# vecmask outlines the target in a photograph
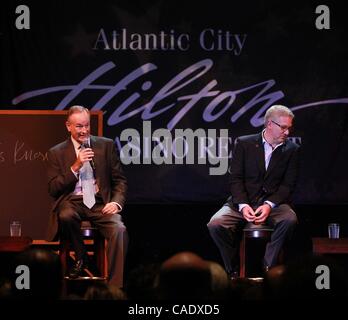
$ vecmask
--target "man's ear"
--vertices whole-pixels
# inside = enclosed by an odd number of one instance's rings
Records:
[[[68,121],[66,121],[65,125],[66,123],[66,127],[67,129],[69,133],[70,131],[70,125]]]

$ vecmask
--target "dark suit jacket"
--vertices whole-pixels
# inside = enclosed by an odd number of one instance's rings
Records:
[[[262,205],[265,200],[269,200],[277,205],[284,203],[289,203],[291,194],[294,190],[297,177],[299,162],[299,146],[287,139],[284,144],[276,149],[272,155],[267,171],[265,169],[264,147],[262,141],[262,133],[259,134],[244,136],[237,138],[230,169],[230,184],[231,196],[228,200],[228,205],[235,208],[238,204],[245,203],[254,206]]]
[[[48,153],[48,184],[49,194],[54,198],[54,203],[50,215],[47,233],[47,238],[50,242],[57,236],[58,226],[58,214],[57,210],[61,201],[63,200],[73,191],[78,180],[72,172],[70,168],[76,160],[76,155],[73,144],[70,137],[67,140],[51,148]],[[120,161],[115,150],[114,142],[110,139],[101,137],[91,136],[90,139],[91,147],[94,152],[95,174],[100,193],[105,204],[112,201],[116,202],[122,206],[124,205],[127,186],[127,181],[123,174]]]

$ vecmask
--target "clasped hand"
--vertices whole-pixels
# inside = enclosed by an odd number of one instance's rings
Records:
[[[265,222],[271,211],[271,207],[267,204],[260,205],[255,211],[248,205],[247,204],[242,210],[243,217],[249,222],[252,222],[256,224],[260,224]]]

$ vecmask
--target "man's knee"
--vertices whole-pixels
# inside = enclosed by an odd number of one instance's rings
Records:
[[[210,234],[214,234],[219,233],[223,228],[224,230],[223,224],[223,220],[220,218],[218,217],[214,218],[214,217],[208,222],[207,226],[210,233]]]
[[[59,215],[59,220],[63,223],[68,223],[73,221],[77,219],[78,217],[77,213],[71,208],[67,207],[62,207],[60,211],[58,217]]]
[[[125,225],[123,223],[121,224],[117,223],[119,224],[115,224],[107,231],[105,236],[108,240],[114,238],[120,238],[127,237],[127,229]]]
[[[217,218],[213,218],[208,222],[207,226],[209,230],[214,229],[221,227],[221,219]]]
[[[296,215],[294,211],[291,210],[288,215],[286,220],[289,225],[294,226],[298,223],[298,220]]]
[[[295,215],[294,211],[290,210],[286,215],[284,215],[282,222],[283,225],[287,227],[285,228],[293,228],[297,225],[298,221],[296,214]]]
[[[127,229],[124,224],[117,226],[117,233],[120,233],[118,234],[123,235],[127,233]]]

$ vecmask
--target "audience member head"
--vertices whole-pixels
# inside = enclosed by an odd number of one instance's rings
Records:
[[[156,282],[159,272],[160,266],[157,264],[144,264],[146,265],[141,265],[131,270],[128,276],[125,289],[127,296],[130,300],[139,300],[156,299]]]
[[[121,289],[111,286],[110,286],[103,282],[97,282],[92,284],[92,285],[88,287],[84,297],[85,300],[125,300],[125,296]]]
[[[226,296],[227,292],[230,287],[230,279],[222,266],[216,262],[212,261],[207,261],[211,275],[211,282],[212,296],[214,299],[217,298],[223,298]]]
[[[196,254],[189,252],[182,252],[172,256],[164,262],[161,266],[158,281],[158,286],[159,294],[161,299],[179,299],[184,300],[197,298],[202,299],[211,298],[211,275],[208,263]]]

